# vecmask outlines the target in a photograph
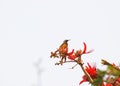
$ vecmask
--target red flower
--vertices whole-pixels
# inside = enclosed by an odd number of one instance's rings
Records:
[[[87,46],[85,42],[83,42],[84,46],[84,49],[82,50],[77,50],[75,53],[73,48],[72,52],[69,52],[68,54],[68,58],[72,60],[73,60],[78,57],[79,57],[83,54],[87,54],[92,52],[94,50],[91,50],[87,52],[86,53],[87,47]]]
[[[105,84],[103,81],[102,86],[114,86],[112,84],[108,83]],[[99,86],[99,85],[98,84],[98,86]]]
[[[115,82],[115,86],[120,86],[120,78],[119,76]]]
[[[85,74],[82,78],[84,80],[80,81],[79,85],[83,83],[83,82],[87,82],[88,80]]]
[[[88,66],[86,66],[86,69],[85,69],[91,77],[93,79],[97,78],[97,74],[96,67],[95,66],[91,67],[92,66],[88,63],[87,62]],[[81,78],[83,78],[82,82],[81,80],[79,84],[83,84],[81,83],[89,81],[86,75],[85,75]]]
[[[83,42],[84,46],[84,49],[82,50],[77,50],[75,54],[77,57],[81,56],[83,54],[87,54],[92,52],[94,50],[87,51],[87,46],[85,42]]]
[[[112,84],[108,83],[107,83],[103,86],[114,86]]]
[[[70,51],[68,54],[68,59],[74,60],[76,57],[74,53],[74,48],[71,53]]]
[[[96,78],[97,74],[96,70],[96,66],[90,67],[92,66],[88,63],[87,62],[88,66],[87,68],[87,65],[85,70],[89,73],[89,74],[91,77],[92,78]]]
[[[85,51],[87,50],[87,46],[85,42],[83,42],[84,46],[84,48],[81,54],[87,54],[92,52],[94,50]]]

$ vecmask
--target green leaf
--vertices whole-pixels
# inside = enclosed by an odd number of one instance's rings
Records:
[[[98,86],[98,85],[102,86],[103,78],[99,76],[96,80],[95,78],[92,84],[94,86]]]
[[[100,77],[104,77],[104,76],[106,73],[106,71],[101,70],[97,69],[97,73],[99,76]]]
[[[110,75],[111,74],[115,76],[119,76],[120,75],[120,71],[115,69],[113,66],[109,66],[107,67],[107,71]]]

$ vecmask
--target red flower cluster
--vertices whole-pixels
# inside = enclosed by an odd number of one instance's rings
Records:
[[[85,69],[92,79],[98,78],[97,77],[97,75],[96,66],[90,67],[92,66],[88,63],[87,62],[88,66],[87,65]],[[83,78],[82,82],[81,80],[79,84],[83,84],[81,83],[89,81],[86,75],[85,75],[81,78]]]
[[[65,59],[65,62],[67,58],[71,60],[75,60],[78,56],[80,59],[81,55],[90,53],[94,50],[91,50],[87,52],[87,46],[85,42],[83,42],[84,47],[82,51],[81,49],[76,51],[77,52],[74,52],[74,48],[71,52],[68,52],[68,43],[66,41],[66,39],[61,45],[59,48],[59,50],[58,48],[55,52],[51,52],[51,56],[49,57],[52,57],[57,58],[55,57],[60,58],[62,58],[60,62],[61,65],[63,63],[63,59]]]
[[[85,42],[83,42],[84,46],[84,49],[82,51],[81,49],[76,51],[75,53],[73,48],[72,52],[69,52],[68,54],[68,58],[72,60],[73,60],[78,57],[81,57],[81,55],[90,53],[94,50],[91,50],[87,52],[87,46]]]
[[[120,86],[120,77],[118,77],[115,82],[115,86]]]
[[[85,69],[87,72],[93,80],[97,78],[98,76],[95,64],[93,67],[88,63],[87,62],[88,67],[87,65]],[[115,81],[114,85],[110,83],[103,83],[102,82],[102,86],[120,86],[120,77]],[[83,78],[82,82],[81,80],[79,84],[82,84],[84,82],[89,82],[89,80],[86,75],[83,75],[82,80]],[[101,86],[101,85],[97,85],[100,86]]]
[[[92,52],[94,50],[87,51],[87,46],[85,42],[83,42],[84,47],[83,50],[79,49],[81,50],[76,50],[76,52],[73,48],[71,52],[67,52],[69,51],[68,48],[69,50],[68,46],[68,43],[66,43],[70,40],[64,40],[63,42],[57,50],[53,52],[51,52],[51,56],[49,57],[60,58],[62,59],[58,62],[60,63],[56,63],[57,65],[61,64],[62,65],[63,63],[70,62],[74,62],[77,64],[71,68],[74,69],[72,68],[76,66],[77,65],[79,65],[80,66],[84,73],[84,76],[83,74],[82,79],[79,84],[80,85],[84,82],[88,82],[92,85],[99,86],[120,86],[120,67],[115,65],[114,63],[112,64],[107,61],[102,59],[102,61],[101,59],[103,65],[107,65],[108,66],[106,71],[100,70],[99,69],[97,70],[95,65],[93,66],[92,66],[88,63],[87,62],[87,66],[84,67],[84,62],[83,62],[81,57],[83,54],[87,54]],[[107,77],[108,78],[104,79],[105,77],[103,76],[107,75]],[[111,77],[112,76],[114,77]]]

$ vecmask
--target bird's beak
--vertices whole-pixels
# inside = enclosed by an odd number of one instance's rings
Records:
[[[67,40],[70,41],[70,39]]]
[[[70,41],[70,39],[69,39],[65,41]]]

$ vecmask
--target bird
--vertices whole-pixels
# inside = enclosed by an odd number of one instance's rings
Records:
[[[63,62],[63,58],[66,62],[66,58],[68,50],[68,41],[70,41],[66,39],[66,41],[65,39],[61,45],[60,45],[58,50],[59,54],[59,55],[61,58],[60,64],[64,63]]]
[[[66,43],[70,40],[64,40],[63,42],[56,51],[52,52],[51,53],[51,57],[50,55],[51,58],[54,57],[60,58],[58,57],[62,58],[60,57],[65,57],[66,54],[68,50],[68,43]]]
[[[64,49],[68,47],[68,41],[70,40],[64,40],[62,44],[60,45],[59,49]]]
[[[58,50],[60,55],[66,53],[68,49],[68,41],[70,41],[66,39],[66,41],[65,39],[61,45],[60,45]]]

